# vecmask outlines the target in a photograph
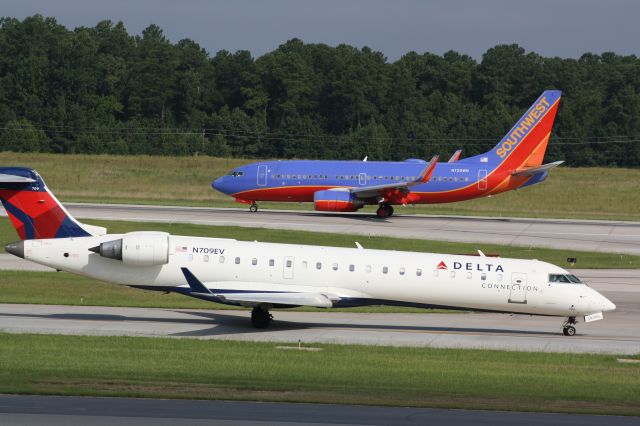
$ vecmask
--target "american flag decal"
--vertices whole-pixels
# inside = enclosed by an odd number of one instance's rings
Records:
[[[178,253],[186,253],[187,251],[187,247],[185,246],[176,246],[175,248],[175,252]]]

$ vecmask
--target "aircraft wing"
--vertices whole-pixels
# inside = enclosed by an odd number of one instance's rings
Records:
[[[235,287],[231,290],[224,291],[217,289],[209,289],[199,280],[198,280],[188,268],[181,268],[182,271],[193,294],[201,296],[209,296],[212,300],[227,303],[237,303],[243,306],[254,306],[262,304],[300,306],[322,307],[327,308],[333,306],[333,301],[328,295],[316,292],[299,292],[248,290],[242,290],[237,287],[239,283],[235,282],[231,284]],[[224,285],[224,283],[216,283],[216,285]]]
[[[540,166],[523,168],[512,172],[512,176],[531,176],[537,174],[535,173],[544,172],[556,167],[565,162],[563,161],[556,161],[556,162],[545,164]]]
[[[409,192],[410,187],[420,184],[428,182],[434,171],[438,161],[439,156],[435,155],[429,162],[416,180],[412,181],[392,182],[394,183],[371,186],[350,188],[349,191],[354,194],[359,198],[369,198],[384,194],[386,192],[392,190],[399,190]]]
[[[301,306],[321,307],[328,308],[333,306],[332,302],[326,295],[318,293],[271,292],[231,293],[218,293],[214,290],[211,292],[219,299],[224,302],[235,302],[245,306],[252,306],[262,304]]]

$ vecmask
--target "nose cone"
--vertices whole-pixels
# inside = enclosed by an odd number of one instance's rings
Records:
[[[22,258],[24,258],[24,241],[19,241],[17,242],[10,243],[5,246],[6,253],[7,252],[15,256]]]
[[[217,190],[225,194],[227,194],[225,182],[226,180],[226,176],[224,176],[219,178],[212,182],[212,187]]]
[[[616,309],[616,305],[608,299],[605,297],[603,297],[602,306],[602,311],[605,312],[612,311]]]

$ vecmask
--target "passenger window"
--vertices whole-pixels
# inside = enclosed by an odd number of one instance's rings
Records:
[[[503,275],[500,273],[497,274],[497,279],[498,281],[502,281]]]
[[[307,269],[308,264],[307,261],[303,261],[302,264],[303,269]]]
[[[416,275],[418,276],[422,276],[422,271],[421,269],[417,269],[416,271]]]
[[[436,277],[440,276],[439,275],[439,271],[438,270],[434,270],[433,272],[433,276]]]
[[[337,263],[333,263],[332,268],[335,271],[339,270],[338,269],[338,265]]]
[[[205,262],[209,262],[209,257],[208,255],[204,255],[203,257],[203,261]]]
[[[225,258],[224,256],[220,256],[219,259],[219,263],[221,263],[221,264],[225,262]]]
[[[350,272],[354,272],[355,270],[355,266],[352,264],[349,265],[349,270]]]
[[[487,274],[483,272],[481,275],[481,280],[486,280],[487,276]]]
[[[467,271],[466,276],[467,279],[471,279],[472,277],[472,272],[468,272]]]
[[[235,260],[235,264],[240,264],[240,257],[236,257]]]
[[[275,260],[273,259],[269,259],[269,266],[272,267],[275,265]]]
[[[317,270],[321,270],[322,266],[321,262],[317,262],[316,264],[316,268]]]
[[[292,261],[290,260],[286,260],[286,266],[287,268],[291,268],[292,266]]]
[[[371,271],[371,265],[366,265],[365,267],[365,271],[368,273],[372,272]]]
[[[388,272],[388,267],[386,266],[385,265],[382,269],[383,274],[387,274]]]
[[[451,271],[450,274],[450,278],[455,278],[455,271]]]
[[[188,260],[191,261],[193,261],[193,254],[189,254],[188,256]]]
[[[257,258],[253,258],[252,261],[252,265],[255,265],[253,266],[257,265]]]
[[[403,267],[402,266],[399,270],[399,274],[402,275],[406,274],[405,273],[405,268]]]

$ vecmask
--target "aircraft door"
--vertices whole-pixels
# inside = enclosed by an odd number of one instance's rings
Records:
[[[487,189],[487,170],[485,169],[480,169],[478,172],[478,190],[483,191]]]
[[[508,302],[512,303],[527,304],[527,274],[514,272],[511,275],[510,294]]]
[[[283,267],[283,278],[288,279],[293,279],[294,271],[294,257],[288,256],[284,258]]]
[[[359,184],[362,186],[366,185],[366,173],[360,173],[359,176]]]
[[[267,182],[267,166],[265,165],[260,165],[258,166],[257,175],[257,185],[260,186],[266,186]]]

